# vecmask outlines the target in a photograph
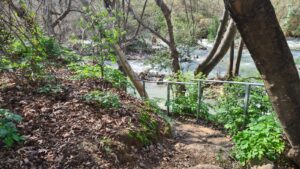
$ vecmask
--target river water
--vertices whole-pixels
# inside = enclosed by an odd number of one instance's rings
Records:
[[[202,62],[205,58],[211,49],[213,44],[207,41],[208,40],[203,40],[202,45],[206,47],[206,50],[194,48],[190,48],[190,54],[192,59],[188,62],[181,62],[181,67],[183,72],[194,71],[198,64]],[[240,68],[240,75],[243,77],[255,77],[259,76],[258,72],[248,50],[244,48]],[[148,93],[150,98],[153,98],[162,100],[161,107],[167,96],[167,89],[166,85],[158,85],[155,83],[146,83],[146,90]],[[162,70],[152,69],[150,65],[145,65],[143,60],[132,60],[128,62],[130,63],[135,72],[139,73],[144,71],[150,69],[150,73],[155,74],[165,74],[167,75],[171,73],[171,70]],[[300,39],[288,39],[288,43],[291,49],[297,67],[299,72],[300,66]],[[225,75],[227,70],[229,58],[228,53],[214,69],[208,77],[216,77],[217,75],[221,76],[221,77]],[[234,50],[237,52],[237,49]]]

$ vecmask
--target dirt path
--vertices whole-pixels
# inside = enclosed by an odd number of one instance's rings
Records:
[[[236,164],[230,157],[228,152],[232,146],[229,138],[227,137],[220,131],[209,128],[202,125],[194,124],[191,122],[175,122],[173,132],[174,137],[173,144],[173,152],[168,157],[164,157],[162,161],[160,166],[156,167],[157,169],[168,168],[176,168],[180,169],[184,168],[193,169],[210,169],[233,168],[237,168]]]

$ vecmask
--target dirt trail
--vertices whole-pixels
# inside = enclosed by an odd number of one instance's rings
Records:
[[[169,158],[164,159],[161,163],[162,164],[156,168],[172,168],[176,168],[180,169],[184,168],[193,169],[212,169],[233,168],[237,167],[235,162],[230,158],[229,151],[232,146],[229,138],[227,137],[220,131],[209,128],[202,125],[195,124],[191,122],[175,122],[173,130],[174,139],[173,150],[174,150],[173,155]]]

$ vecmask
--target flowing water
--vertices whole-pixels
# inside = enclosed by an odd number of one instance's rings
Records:
[[[202,62],[205,58],[211,49],[213,44],[208,42],[204,40],[202,44],[207,48],[206,50],[200,49],[190,48],[190,54],[192,59],[188,62],[181,62],[181,67],[183,72],[194,71],[198,64]],[[240,75],[243,77],[255,77],[259,76],[258,72],[248,50],[244,48],[240,68]],[[156,98],[162,100],[161,107],[166,99],[167,95],[167,89],[166,85],[158,85],[155,83],[146,83],[146,90],[148,93],[150,98]],[[172,71],[168,70],[158,71],[160,70],[152,69],[150,65],[144,65],[143,60],[133,60],[129,61],[131,65],[135,72],[139,73],[144,71],[150,69],[150,73],[155,74],[164,74],[168,75]],[[214,69],[208,77],[216,77],[217,75],[221,76],[221,77],[225,75],[227,70],[229,58],[228,53]],[[290,47],[295,60],[299,72],[300,66],[300,39],[288,39],[288,43]],[[237,52],[237,49],[234,51]]]

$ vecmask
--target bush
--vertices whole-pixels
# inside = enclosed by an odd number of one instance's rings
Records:
[[[112,83],[113,87],[118,88],[123,88],[130,87],[130,83],[129,85],[127,78],[124,75],[123,73],[118,70],[108,66],[104,67],[105,74],[104,75],[104,79],[109,82]]]
[[[265,158],[274,162],[284,150],[285,146],[283,141],[281,128],[275,119],[273,110],[270,101],[263,88],[259,87],[251,87],[249,105],[247,114],[245,114],[244,109],[245,86],[243,85],[229,84],[224,86],[224,94],[220,98],[216,116],[217,122],[222,123],[232,137],[235,144],[233,151],[233,156],[244,165],[248,163],[257,162]],[[243,81],[243,79],[236,79],[236,81]]]
[[[63,90],[61,86],[60,85],[56,85],[48,84],[46,85],[45,85],[41,87],[40,86],[37,90],[38,93],[50,95],[48,94],[57,94],[62,92]]]
[[[92,91],[84,95],[83,98],[86,102],[94,104],[104,108],[119,108],[121,105],[120,101],[119,96],[110,92],[103,92],[95,90],[96,91]]]
[[[285,146],[284,142],[282,139],[282,132],[281,128],[275,119],[273,115],[267,115],[261,117],[256,120],[254,120],[250,123],[248,125],[246,130],[237,133],[233,138],[234,144],[235,142],[235,147],[233,151],[234,157],[238,160],[244,165],[250,162],[262,160],[264,157],[274,162],[284,150]]]
[[[174,114],[180,116],[188,116],[197,117],[197,110],[198,104],[197,100],[198,96],[198,89],[196,85],[195,85],[187,87],[185,94],[186,95],[179,95],[170,101],[170,105]],[[207,119],[209,115],[208,113],[209,109],[209,105],[203,102],[201,102],[200,107],[199,117],[206,119]]]
[[[11,73],[14,77],[14,78],[20,82],[24,81],[33,82],[43,82],[49,80],[48,78],[49,72],[49,68],[57,66],[57,62],[62,52],[59,44],[52,38],[40,35],[38,39],[34,38],[26,38],[22,39],[14,38],[6,46],[4,50],[5,51],[3,55],[0,54],[0,71],[5,71]]]
[[[92,79],[100,79],[98,78],[102,77],[101,72],[101,67],[97,65],[80,65],[76,63],[72,63],[68,65],[68,68],[72,71],[74,71],[74,74],[73,79],[77,80]]]
[[[151,117],[148,113],[141,113],[140,118],[139,116],[140,129],[136,131],[130,131],[129,133],[129,137],[134,138],[132,139],[136,140],[141,143],[145,146],[149,145],[154,142],[157,141],[158,141],[160,133],[159,128],[159,122]]]
[[[16,127],[16,123],[20,122],[22,120],[21,116],[11,113],[7,110],[3,109],[0,109],[0,141],[4,143],[7,148],[11,147],[14,143],[19,142],[23,140],[23,137],[19,134],[17,129]]]
[[[196,84],[182,85],[175,85],[175,83],[172,87],[173,95],[175,95],[175,98],[170,100],[170,102],[165,104],[170,106],[172,111],[175,115],[184,116],[188,116],[197,117],[197,108],[198,102],[197,104],[198,96],[198,85]],[[200,75],[194,77],[193,73],[190,72],[186,73],[181,73],[182,72],[179,73],[173,77],[169,77],[170,81],[189,82],[193,81],[193,79],[200,79],[203,77]],[[209,116],[208,112],[209,110],[209,104],[202,102],[201,101],[200,108],[200,112],[199,117],[207,119]]]
[[[96,79],[103,78],[107,81],[111,83],[113,87],[118,88],[125,88],[129,86],[129,84],[126,77],[125,77],[123,73],[118,70],[111,67],[107,66],[104,67],[104,75],[102,75],[101,66],[95,65],[80,65],[76,63],[73,63],[68,65],[68,68],[73,71],[75,75],[74,74],[73,79],[77,80],[92,79]]]
[[[265,114],[272,114],[273,110],[271,104],[267,95],[263,88],[257,87],[251,87],[250,100],[247,114],[245,114],[244,108],[245,86],[232,84],[224,85],[224,94],[220,97],[218,101],[217,114],[216,116],[217,122],[223,124],[226,129],[228,130],[229,134],[233,135],[235,134],[249,124],[252,120],[257,119],[261,116]],[[243,79],[235,79],[238,81],[243,81]]]

